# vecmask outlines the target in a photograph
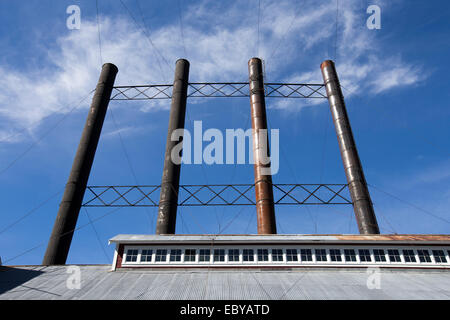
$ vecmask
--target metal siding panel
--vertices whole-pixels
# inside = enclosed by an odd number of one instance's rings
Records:
[[[450,271],[416,270],[392,270],[380,269],[381,289],[367,289],[367,269],[337,269],[333,270],[323,269],[307,269],[290,271],[207,270],[193,271],[161,270],[131,270],[110,272],[108,266],[81,266],[81,289],[70,290],[65,287],[68,275],[66,271],[67,265],[43,268],[27,267],[17,267],[13,270],[0,272],[0,286],[16,285],[16,287],[0,294],[0,299],[160,299],[168,300],[173,299],[228,299],[232,300],[265,299],[450,299]],[[28,272],[43,272],[32,279],[23,276]]]

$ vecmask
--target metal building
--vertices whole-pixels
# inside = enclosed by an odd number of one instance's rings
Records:
[[[189,83],[189,61],[182,59],[177,61],[173,85],[113,86],[118,68],[111,64],[104,64],[44,258],[41,266],[0,266],[0,299],[239,299],[450,299],[450,235],[381,235],[351,128],[334,63],[328,59],[320,65],[324,84],[298,84],[264,83],[261,59],[251,58],[248,64],[249,78],[247,83]],[[87,183],[108,105],[110,100],[152,99],[160,95],[172,101],[163,171],[161,184],[147,194],[136,186],[148,200],[150,194],[159,189],[159,202],[152,200],[150,206],[158,207],[158,217],[155,235],[118,235],[109,240],[115,247],[115,254],[111,265],[65,265],[80,209],[100,201],[102,206],[116,206],[115,201],[106,201],[101,198],[105,191],[96,192]],[[187,202],[181,194],[186,188],[179,184],[181,165],[173,162],[170,156],[174,144],[170,137],[174,130],[183,129],[187,97],[232,96],[249,97],[253,132],[254,170],[255,182],[245,191],[254,190],[255,201],[244,195],[251,205],[256,207],[258,235],[185,235],[175,234],[177,207]],[[296,235],[277,234],[275,208],[290,192],[272,182],[270,162],[263,161],[263,151],[269,153],[266,136],[259,134],[267,129],[265,98],[270,96],[306,98],[316,97],[328,99],[348,184],[333,189],[325,184],[310,190],[299,184],[308,194],[306,200],[294,200],[294,204],[300,204],[313,197],[325,204],[333,204],[336,198],[353,207],[360,235]],[[321,199],[314,194],[321,188],[327,188],[333,193],[330,199]],[[128,191],[122,193],[112,185],[105,190],[115,190],[123,199]],[[274,196],[274,187],[285,193],[280,199]],[[347,187],[351,198],[347,199],[339,193]],[[212,94],[205,94],[202,90],[206,87],[214,88]],[[214,205],[211,200],[198,205]],[[284,86],[291,91],[287,94],[281,90]],[[129,206],[139,206],[140,202],[132,202]]]

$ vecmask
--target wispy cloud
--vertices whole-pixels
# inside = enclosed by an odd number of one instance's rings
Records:
[[[148,128],[144,127],[138,127],[126,126],[124,127],[118,128],[114,130],[107,132],[106,132],[102,134],[104,138],[108,138],[116,136],[120,134],[121,136],[125,136],[143,132],[144,131]]]
[[[386,56],[384,48],[389,45],[377,38],[377,31],[367,29],[365,22],[368,16],[357,1],[348,1],[345,6],[339,7],[338,26],[337,34],[334,27],[336,19],[336,5],[332,4],[320,7],[316,11],[318,15],[310,14],[310,20],[316,17],[318,21],[311,21],[313,25],[307,27],[307,34],[314,34],[315,38],[304,37],[296,41],[301,41],[302,55],[311,61],[316,61],[315,57],[322,49],[322,60],[334,58],[341,83],[345,88],[352,88],[345,95],[352,96],[356,91],[360,90],[373,95],[399,87],[414,85],[425,79],[427,75],[421,66],[411,64],[403,60],[400,54],[393,56]],[[318,65],[311,65],[303,72],[295,72],[285,77],[286,81],[322,83],[322,78]],[[290,102],[280,101],[273,105],[274,108],[298,110],[303,107],[318,104],[321,100],[315,101]],[[333,48],[327,52],[319,46],[326,44],[333,47],[336,42],[335,54]],[[383,1],[377,1],[382,8],[389,6]],[[305,33],[303,29],[291,28],[295,31]],[[327,24],[323,25],[324,20]]]
[[[187,57],[191,63],[190,81],[241,81],[247,79],[247,62],[249,58],[258,54],[265,59],[268,79],[272,81],[296,80],[304,82],[321,82],[318,57],[322,60],[329,58],[329,47],[335,36],[335,4],[330,2],[319,5],[314,1],[306,1],[301,5],[292,1],[281,1],[266,3],[261,14],[260,39],[258,46],[257,22],[247,1],[238,1],[229,6],[212,1],[204,1],[199,4],[187,6],[183,17],[184,35]],[[56,49],[49,49],[48,58],[38,70],[18,71],[0,64],[0,121],[3,127],[33,130],[49,115],[68,112],[71,107],[68,103],[86,94],[95,87],[100,69],[100,60],[96,22],[84,19],[80,30],[66,31],[58,40]],[[178,19],[151,32],[151,44],[146,32],[125,14],[121,16],[100,17],[103,62],[112,62],[120,68],[116,84],[171,83],[174,63],[183,52]],[[383,49],[374,33],[365,29],[365,12],[361,12],[358,1],[348,1],[340,10],[337,56],[337,68],[343,85],[356,90],[362,88],[371,88],[372,93],[380,93],[399,86],[415,84],[422,79],[420,67],[410,65],[398,57],[381,59],[375,54]],[[282,100],[270,106],[285,109],[297,109],[308,104],[315,104],[320,101],[311,101],[293,104]],[[154,102],[140,109],[145,112],[168,107],[160,102]]]

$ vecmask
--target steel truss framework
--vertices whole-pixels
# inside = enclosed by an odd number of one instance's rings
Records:
[[[215,185],[180,185],[179,196],[179,206],[218,206],[241,205],[255,205],[254,196],[254,184],[217,184]],[[352,203],[348,195],[348,184],[273,184],[274,194],[274,204],[279,205],[348,205]],[[83,206],[88,207],[122,207],[126,206],[139,207],[158,207],[160,185],[143,185],[141,186],[88,186],[86,190],[88,191]]]
[[[220,83],[188,83],[188,97],[249,97],[249,82],[236,82],[234,83],[226,82]],[[265,83],[265,96],[276,98],[327,98],[324,85],[320,84],[288,83]],[[110,100],[141,100],[164,99],[170,99],[172,96],[172,85],[166,84],[161,85],[147,85],[125,86],[117,86],[113,88],[112,96]]]
[[[179,206],[219,206],[242,205],[255,205],[254,196],[254,184],[216,184],[214,185],[180,185],[179,194]],[[348,192],[348,184],[273,184],[274,200],[275,205],[352,205]],[[160,185],[135,185],[133,186],[87,186],[85,200],[82,206],[87,207],[158,207]],[[219,82],[217,83],[188,83],[188,97],[195,98],[209,97],[213,98],[228,97],[250,97],[249,82]],[[304,98],[323,99],[327,98],[324,84],[288,83],[264,83],[265,97],[278,98]],[[138,100],[171,99],[173,85],[169,84],[155,85],[114,86],[110,100]]]

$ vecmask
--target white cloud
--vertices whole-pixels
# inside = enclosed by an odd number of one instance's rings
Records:
[[[297,2],[289,1],[263,2],[261,19],[259,49],[257,45],[257,18],[248,2],[239,0],[231,5],[206,0],[199,4],[186,6],[183,21],[185,39],[181,42],[178,16],[171,24],[152,30],[151,40],[165,59],[161,59],[142,31],[129,16],[101,17],[101,30],[103,62],[113,62],[119,69],[116,84],[172,83],[174,64],[184,51],[182,45],[183,41],[191,64],[190,78],[192,82],[211,81],[247,81],[247,60],[258,53],[266,60],[268,81],[282,81],[293,79],[304,82],[321,82],[319,63],[329,57],[328,52],[333,52],[336,8],[332,1],[318,6],[316,1],[305,1],[300,8]],[[100,70],[97,26],[95,22],[84,19],[80,30],[66,31],[58,40],[58,49],[49,49],[47,59],[39,70],[19,71],[0,65],[0,121],[6,129],[0,135],[0,142],[14,128],[32,131],[49,115],[68,112],[75,102],[95,87]],[[337,66],[342,84],[355,90],[371,87],[374,94],[402,85],[411,85],[421,80],[419,67],[412,67],[399,58],[378,58],[380,48],[373,31],[365,29],[365,13],[355,1],[348,1],[340,9]],[[270,105],[276,108],[290,109],[318,103],[321,100],[303,101],[280,101]],[[150,111],[156,108],[167,108],[171,103],[164,100],[148,104],[140,110]]]
[[[405,184],[411,187],[414,187],[421,184],[436,184],[450,179],[450,161],[447,160],[443,162],[435,164],[432,166],[426,167],[422,167],[420,171],[416,174],[412,176],[408,177],[407,181],[405,181]]]
[[[412,66],[407,65],[403,66],[399,65],[397,66],[393,66],[392,69],[384,71],[380,71],[372,82],[375,93],[379,93],[390,89],[394,87],[405,86],[417,83],[422,78],[420,75],[421,70]]]
[[[367,17],[365,10],[362,10],[357,1],[348,1],[345,6],[339,7],[338,31],[336,40],[335,22],[336,12],[335,4],[330,4],[316,9],[321,14],[315,16],[320,20],[325,20],[328,24],[324,27],[320,21],[315,21],[312,27],[308,28],[307,33],[321,36],[317,41],[309,39],[303,46],[302,54],[312,61],[316,61],[315,57],[320,49],[316,48],[319,44],[328,43],[332,48],[328,50],[329,54],[323,51],[322,60],[329,59],[335,59],[337,71],[346,96],[351,96],[360,89],[369,94],[377,94],[398,87],[412,85],[424,80],[426,76],[420,66],[414,66],[405,62],[399,55],[392,57],[386,55],[383,49],[386,44],[382,43],[377,37],[377,31],[367,29],[365,24]],[[286,77],[284,81],[311,82],[323,82],[318,66],[310,64],[304,72],[296,72]],[[303,107],[318,104],[321,100],[316,101],[286,101],[280,101],[272,107],[284,109],[299,109]],[[378,4],[385,9],[389,5],[378,0]],[[336,50],[336,57],[334,58],[334,46],[335,40],[337,45]]]
[[[122,137],[127,135],[131,135],[136,133],[140,133],[146,130],[146,128],[144,127],[139,127],[127,126],[123,126],[125,127],[121,127],[108,132],[102,133],[102,137],[107,138],[113,137],[119,135],[119,133]]]

